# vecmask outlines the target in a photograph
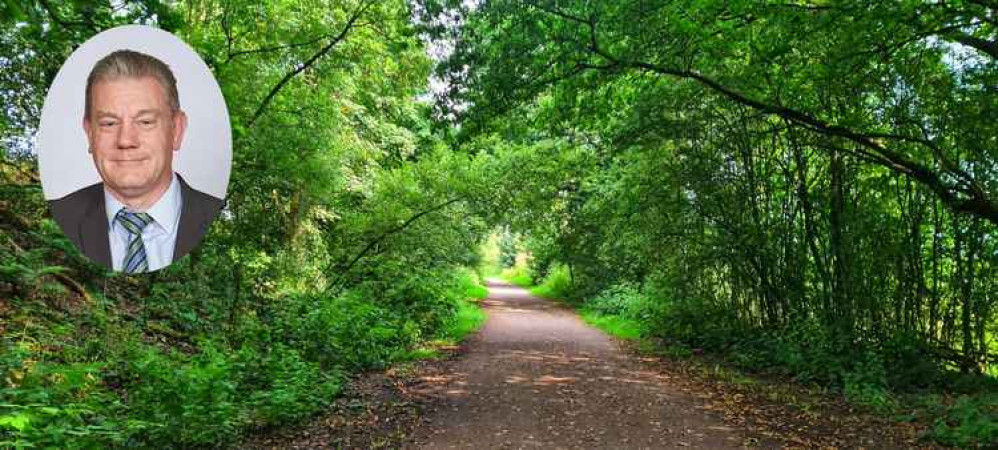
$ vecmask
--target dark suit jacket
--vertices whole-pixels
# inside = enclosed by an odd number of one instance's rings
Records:
[[[59,199],[49,201],[53,216],[64,232],[84,255],[109,269],[113,268],[108,234],[108,223],[102,182],[78,190]],[[190,187],[178,174],[178,179],[181,189],[182,207],[172,261],[176,261],[194,249],[199,243],[213,220],[224,204],[224,201]]]

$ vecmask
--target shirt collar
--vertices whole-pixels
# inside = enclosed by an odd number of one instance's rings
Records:
[[[182,200],[180,187],[176,173],[172,173],[170,185],[165,193],[149,208],[145,212],[149,214],[154,220],[155,225],[171,235],[174,232],[179,222],[179,217],[181,212]],[[104,190],[104,198],[109,229],[114,227],[114,220],[119,210],[126,206],[117,199],[108,190],[105,185]]]

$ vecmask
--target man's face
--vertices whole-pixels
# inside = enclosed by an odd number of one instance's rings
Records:
[[[122,200],[165,192],[171,179],[173,152],[179,150],[186,126],[186,117],[182,111],[172,113],[165,88],[152,77],[129,78],[124,77],[95,83],[92,87],[90,116],[83,123],[96,167],[106,186]]]

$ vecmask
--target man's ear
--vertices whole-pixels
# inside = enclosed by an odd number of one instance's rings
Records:
[[[172,139],[173,151],[177,151],[180,149],[185,133],[187,125],[187,117],[183,110],[178,110],[173,115],[173,134]]]
[[[85,133],[87,137],[87,141],[88,145],[87,144],[88,153],[93,153],[93,139],[91,127],[91,123],[90,119],[85,117],[82,121],[82,126]]]

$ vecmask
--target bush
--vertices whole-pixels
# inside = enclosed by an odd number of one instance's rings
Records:
[[[655,299],[643,292],[638,285],[624,282],[611,287],[604,290],[593,299],[586,302],[585,308],[599,314],[620,316],[632,319],[649,320],[654,319],[661,310]]]
[[[631,339],[652,335],[655,326],[664,314],[665,306],[662,301],[647,293],[638,285],[631,283],[620,283],[604,290],[583,305],[582,316],[589,323],[617,337]]]
[[[5,386],[0,391],[0,448],[43,447],[47,448],[86,447],[101,447],[123,443],[127,434],[144,427],[140,421],[123,422],[115,419],[121,408],[114,395],[101,386],[99,375],[102,365],[96,363],[56,364],[40,361],[41,355],[38,348],[26,341],[17,342],[3,341],[0,354],[0,378]]]
[[[899,374],[888,375],[888,360],[899,362],[919,352],[903,345],[906,341],[899,339],[883,350],[845,340],[829,327],[812,320],[799,321],[779,330],[746,327],[729,311],[716,307],[712,303],[693,300],[667,302],[648,292],[652,289],[631,283],[620,283],[602,291],[583,306],[583,315],[588,321],[615,334],[631,337],[653,335],[687,345],[725,354],[740,367],[753,370],[776,369],[803,381],[812,381],[841,388],[849,401],[883,411],[891,409],[895,402],[888,388],[889,379],[904,379],[908,370],[901,370]]]
[[[460,271],[458,278],[459,290],[464,293],[465,298],[477,300],[486,298],[488,295],[488,289],[482,285],[479,274],[477,272],[469,270]]]
[[[938,355],[927,344],[924,339],[908,333],[899,332],[889,337],[883,346],[882,352],[885,366],[891,367],[886,379],[889,386],[901,389],[920,389],[933,387],[943,384],[946,370]]]
[[[371,298],[378,299],[378,304],[390,309],[411,322],[419,330],[420,336],[431,336],[436,332],[456,313],[458,300],[464,298],[458,275],[450,270],[444,272],[432,271],[414,272],[410,269],[407,274],[397,277],[392,284],[379,286],[377,291],[366,289],[360,290]]]
[[[136,436],[139,444],[194,446],[224,445],[235,441],[246,421],[239,415],[236,376],[233,372],[232,362],[210,343],[206,342],[201,352],[188,362],[182,362],[183,357],[178,355],[172,358],[153,348],[149,348],[130,364],[130,379],[127,403],[130,415],[148,420],[153,426],[142,436]]]
[[[571,299],[573,291],[573,284],[570,273],[566,265],[557,264],[551,266],[548,271],[547,275],[539,285],[530,290],[531,292],[539,296],[547,298],[567,300]]]
[[[932,437],[942,444],[961,447],[994,448],[998,443],[998,396],[993,394],[974,396],[960,396],[953,405],[945,409],[942,415],[936,419],[932,432]]]
[[[299,349],[307,360],[316,362],[325,370],[340,368],[351,371],[356,371],[382,367],[392,360],[393,356],[417,342],[421,336],[418,324],[400,314],[374,304],[364,299],[361,292],[351,292],[336,297],[316,299],[310,298],[298,298],[291,300],[299,304],[299,308],[282,308],[283,315],[277,328],[279,334],[287,334],[290,347]]]
[[[263,357],[252,350],[245,349],[239,353],[236,364],[241,366],[243,376],[261,376],[266,382],[266,386],[261,386],[248,392],[247,410],[250,414],[249,421],[261,425],[272,425],[290,422],[307,416],[329,403],[340,389],[343,377],[336,371],[323,371],[317,363],[304,360],[297,350],[289,348],[282,344],[275,344]]]
[[[399,269],[392,280],[375,279],[334,295],[289,294],[273,298],[255,297],[255,305],[204,308],[200,305],[216,302],[194,298],[207,293],[197,292],[171,303],[165,298],[185,295],[178,285],[156,291],[127,317],[121,315],[118,306],[102,297],[72,318],[61,312],[50,317],[60,323],[45,328],[21,326],[24,331],[0,339],[0,418],[0,447],[101,448],[122,446],[163,448],[222,447],[237,443],[248,428],[290,423],[315,413],[333,399],[343,384],[344,373],[378,368],[409,356],[420,342],[432,338],[457,340],[480,326],[485,316],[479,307],[465,298],[487,294],[472,271]]]
[[[895,403],[887,388],[887,372],[881,355],[875,352],[867,350],[856,357],[854,362],[843,375],[843,389],[846,399],[852,403],[864,405],[880,412],[887,412],[892,409]]]
[[[503,270],[501,274],[502,278],[516,285],[523,287],[528,288],[533,286],[533,280],[528,269],[524,266],[513,266],[513,267]]]
[[[458,307],[458,311],[452,319],[447,324],[440,333],[439,338],[445,341],[455,343],[460,341],[479,328],[484,322],[486,318],[484,311],[478,305],[466,300],[461,300]]]
[[[776,366],[801,381],[810,381],[839,386],[843,384],[845,375],[849,372],[853,356],[863,349],[853,348],[850,342],[842,342],[829,328],[814,321],[800,321],[781,330],[769,333],[754,332],[759,337],[750,347],[750,351],[763,355],[769,366]],[[859,377],[866,379],[871,377]]]

